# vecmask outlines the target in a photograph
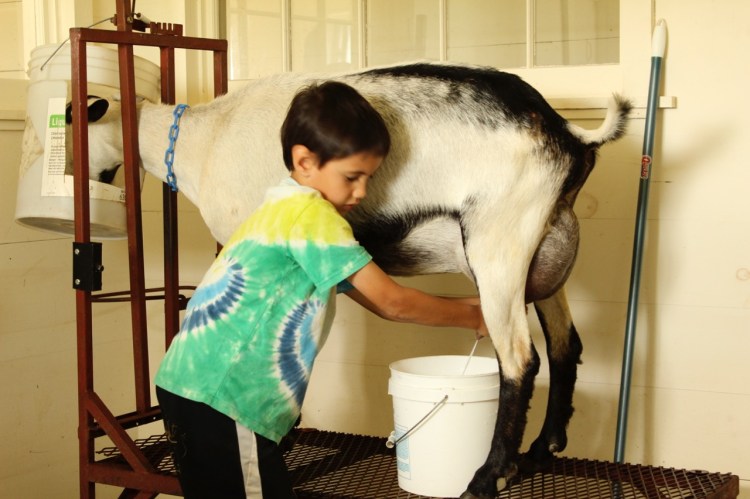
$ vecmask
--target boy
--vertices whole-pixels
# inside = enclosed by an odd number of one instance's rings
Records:
[[[185,498],[288,498],[295,497],[278,443],[298,418],[315,357],[326,339],[334,314],[335,293],[337,288],[377,315],[392,320],[438,326],[454,326],[477,330],[477,335],[487,334],[477,299],[455,300],[437,297],[398,285],[373,262],[369,254],[357,243],[343,215],[365,198],[367,184],[388,152],[391,140],[381,116],[352,88],[342,83],[329,82],[305,88],[294,97],[281,130],[284,161],[292,176],[268,191],[263,204],[236,230],[206,274],[189,303],[180,333],[175,337],[156,375],[157,394]]]

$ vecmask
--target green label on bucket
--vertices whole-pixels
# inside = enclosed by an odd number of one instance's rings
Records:
[[[59,114],[50,114],[49,117],[49,121],[48,128],[64,128],[66,124],[65,123],[65,115]]]

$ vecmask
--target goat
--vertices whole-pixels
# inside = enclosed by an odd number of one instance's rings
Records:
[[[489,455],[472,479],[461,498],[488,498],[496,496],[498,486],[518,476],[519,465],[542,463],[567,447],[566,429],[573,412],[572,399],[582,345],[571,318],[563,287],[575,260],[579,234],[578,223],[572,209],[576,196],[593,168],[599,146],[623,136],[631,104],[615,94],[603,124],[597,130],[586,130],[571,124],[554,111],[537,91],[514,75],[488,68],[434,63],[418,63],[365,70],[357,73],[322,76],[285,74],[259,80],[239,90],[188,110],[182,118],[174,158],[174,171],[180,191],[195,204],[216,240],[222,244],[261,201],[264,190],[287,174],[283,166],[278,132],[294,92],[318,79],[335,79],[354,86],[382,115],[392,135],[392,149],[368,187],[368,196],[358,209],[347,215],[357,239],[374,256],[374,261],[392,275],[463,273],[476,284],[500,368],[501,381],[499,409]],[[96,99],[88,110],[91,176],[105,175],[122,162],[121,120],[116,103]],[[541,363],[530,336],[525,304],[533,302],[545,335],[551,375],[549,399],[542,430],[525,455],[519,453],[535,376]],[[139,107],[139,143],[142,166],[163,181],[167,173],[164,158],[174,114],[171,106],[144,102]]]

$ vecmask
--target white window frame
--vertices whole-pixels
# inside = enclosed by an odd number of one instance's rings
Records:
[[[634,99],[637,117],[645,107],[650,67],[651,35],[656,20],[654,16],[655,0],[620,0],[620,59],[618,64],[544,67],[504,68],[499,69],[517,74],[537,89],[559,110],[568,118],[595,118],[601,116],[612,93],[622,93]],[[291,46],[290,42],[291,0],[280,0],[282,17],[281,44],[283,56],[283,71],[291,70]],[[360,65],[366,65],[367,42],[366,31],[367,2],[376,0],[357,0],[359,12],[358,21],[359,34],[358,47]],[[447,0],[440,0],[440,59],[445,60],[447,56],[446,19]],[[218,9],[215,18],[224,20],[224,13],[220,0],[197,0],[199,10],[203,12],[212,8]],[[527,67],[533,59],[533,43],[527,43]],[[234,80],[229,83],[230,91],[245,84],[247,80]],[[662,98],[661,107],[673,107],[674,98]],[[533,37],[533,29],[527,29],[527,39]],[[529,26],[533,25],[533,16],[527,15]],[[215,36],[219,37],[223,29],[219,27]],[[531,13],[533,7],[529,6],[526,12]],[[207,32],[204,36],[212,36]]]

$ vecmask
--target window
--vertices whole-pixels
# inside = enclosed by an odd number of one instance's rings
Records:
[[[355,70],[364,66],[359,56],[358,44],[360,39],[359,4],[358,0],[325,0],[321,1],[291,0],[291,37],[291,70],[313,72],[322,70],[333,71]]]
[[[231,0],[227,2],[226,21],[226,36],[229,40],[229,76],[231,80],[252,79],[280,72],[285,69],[283,64],[286,48],[282,34],[282,2],[278,1],[258,0],[249,0],[243,1]]]
[[[534,36],[533,67],[619,63],[619,0],[535,0],[533,22]]]
[[[366,50],[368,66],[377,66],[413,60],[439,60],[444,59],[441,41],[445,35],[442,31],[441,13],[438,7],[440,2],[433,0],[382,0],[367,2],[367,31]]]
[[[230,80],[246,80],[285,71],[319,72],[356,70],[362,68],[418,60],[453,61],[492,66],[518,73],[543,93],[568,96],[593,95],[602,96],[621,89],[624,78],[619,65],[628,54],[647,49],[650,42],[651,0],[448,0],[227,0],[224,4],[227,36],[230,42]],[[648,38],[625,42],[621,37],[624,28],[631,38],[646,32]]]

